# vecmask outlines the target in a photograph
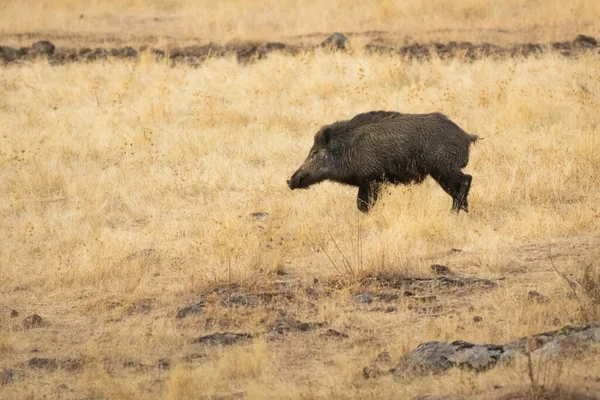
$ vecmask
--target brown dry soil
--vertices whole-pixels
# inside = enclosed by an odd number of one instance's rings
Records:
[[[235,56],[241,63],[264,58],[270,53],[277,52],[293,55],[321,48],[336,51],[353,51],[358,50],[344,34],[336,33],[317,44],[269,42],[238,42],[220,45],[212,43],[184,47],[172,46],[157,48],[144,45],[137,48],[129,46],[115,48],[91,47],[78,48],[68,47],[57,47],[48,40],[37,41],[30,47],[15,48],[0,45],[0,63],[16,63],[46,56],[51,64],[62,64],[68,62],[102,60],[110,58],[124,59],[138,57],[140,52],[148,51],[159,57],[167,57],[174,62],[185,62],[195,65],[210,57],[218,57]],[[579,34],[574,40],[550,43],[529,43],[501,46],[488,43],[452,42],[445,43],[407,43],[397,46],[376,37],[361,47],[365,53],[379,53],[390,54],[409,59],[425,60],[435,56],[443,59],[456,58],[471,61],[488,57],[497,58],[534,56],[547,52],[557,52],[568,57],[575,56],[584,52],[600,50],[596,38]]]
[[[76,394],[71,387],[88,366],[100,364],[109,375],[135,377],[144,381],[149,393],[159,393],[165,390],[170,372],[176,364],[191,365],[208,362],[218,356],[218,347],[249,343],[252,338],[265,338],[273,352],[285,358],[286,370],[295,374],[288,379],[310,380],[310,365],[333,365],[335,357],[344,352],[350,359],[367,361],[364,354],[379,354],[391,365],[415,347],[394,342],[399,328],[393,315],[400,312],[412,314],[407,323],[433,322],[439,318],[456,318],[465,334],[485,328],[487,321],[481,317],[495,295],[510,288],[521,287],[523,300],[550,311],[557,332],[534,336],[540,332],[529,332],[535,339],[588,328],[563,328],[580,320],[580,316],[557,312],[556,304],[578,303],[582,294],[568,268],[587,263],[600,245],[600,234],[582,236],[529,243],[501,249],[515,258],[510,272],[487,277],[473,277],[479,254],[452,248],[426,262],[432,266],[430,276],[412,277],[389,273],[368,274],[359,278],[335,277],[320,280],[309,276],[295,276],[282,271],[263,273],[249,281],[211,285],[199,292],[139,300],[132,303],[113,297],[100,298],[83,293],[65,305],[41,299],[33,305],[25,287],[13,289],[23,293],[16,304],[0,305],[1,321],[28,338],[29,348],[9,360],[0,360],[0,398],[3,386],[22,385],[32,388],[49,380],[56,389],[47,388],[51,397]],[[104,342],[108,332],[117,329],[127,330],[127,325],[150,326],[171,320],[177,346],[168,354],[154,354],[152,360],[124,354],[120,357],[90,354],[85,350],[90,341]],[[571,388],[561,387],[538,393],[535,398],[599,399],[600,377],[597,371],[591,371],[585,387]],[[332,302],[338,303],[339,312],[368,316],[370,324],[359,326],[350,321],[332,327],[318,318],[320,306]],[[528,398],[521,389],[508,383],[476,398],[511,399]],[[145,258],[147,262],[169,262],[163,256],[150,248],[130,256]],[[539,283],[564,280],[564,286],[555,293],[539,293]],[[578,360],[598,357],[593,347],[578,349]],[[288,356],[294,349],[307,349],[302,358]],[[57,386],[51,374],[59,374],[65,382]],[[379,378],[366,372],[364,378],[377,383]],[[37,343],[54,343],[53,347],[38,347]],[[510,341],[522,342],[528,338],[513,337]],[[245,398],[244,393],[229,393],[240,398]]]

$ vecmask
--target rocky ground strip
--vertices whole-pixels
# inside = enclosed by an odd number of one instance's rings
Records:
[[[451,343],[435,341],[421,343],[417,348],[402,356],[394,363],[388,352],[381,353],[371,365],[365,367],[363,371],[365,378],[372,378],[383,375],[390,374],[398,377],[409,378],[424,375],[442,373],[452,368],[462,368],[480,372],[487,370],[501,363],[510,362],[521,356],[539,356],[545,359],[553,359],[570,354],[584,353],[589,351],[592,345],[600,343],[600,322],[594,322],[577,325],[568,325],[558,330],[532,335],[504,344],[478,344],[459,340]]]
[[[119,48],[58,48],[48,40],[34,42],[30,47],[14,48],[0,45],[0,63],[7,64],[17,63],[46,57],[51,64],[63,64],[71,62],[113,59],[129,59],[139,57],[140,53],[149,52],[159,58],[167,57],[174,63],[185,63],[197,65],[209,58],[214,58],[234,56],[241,64],[265,58],[269,54],[275,52],[294,55],[304,52],[309,52],[320,48],[332,51],[350,52],[358,49],[353,46],[344,34],[335,33],[318,45],[312,46],[289,44],[278,42],[240,42],[221,45],[211,43],[199,46],[173,47],[161,49],[144,46],[137,48],[127,46]],[[526,43],[503,47],[488,43],[452,42],[444,43],[410,43],[400,46],[388,46],[375,43],[365,44],[362,50],[369,55],[374,53],[395,55],[408,59],[425,60],[435,56],[445,59],[456,58],[471,61],[488,57],[500,58],[515,57],[527,57],[549,52],[557,52],[568,57],[574,56],[590,51],[599,51],[600,47],[596,39],[590,36],[578,35],[573,41],[546,43]]]

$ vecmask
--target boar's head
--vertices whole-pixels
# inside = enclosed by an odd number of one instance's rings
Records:
[[[333,170],[332,168],[335,155],[332,147],[331,130],[330,126],[325,126],[318,131],[314,138],[314,143],[310,151],[308,156],[304,162],[287,182],[290,189],[304,189],[314,184],[321,182],[326,179],[332,178]]]

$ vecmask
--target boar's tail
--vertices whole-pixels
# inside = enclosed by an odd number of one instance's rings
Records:
[[[481,138],[477,135],[475,135],[469,134],[470,141],[473,142],[478,142],[476,141],[480,140],[484,138]]]

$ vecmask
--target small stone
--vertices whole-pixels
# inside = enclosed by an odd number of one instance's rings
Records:
[[[433,264],[430,266],[434,273],[435,273],[438,275],[448,275],[452,273],[449,267],[448,267],[444,265],[437,264]]]
[[[479,323],[483,321],[483,318],[480,316],[475,316],[474,315],[473,320],[475,323]]]
[[[63,390],[67,390],[70,388],[65,384],[61,384],[57,386],[57,389]]]
[[[28,51],[28,55],[32,57],[47,56],[52,55],[55,50],[55,45],[48,41],[39,41],[34,43]]]
[[[252,339],[252,335],[245,333],[237,333],[227,332],[221,333],[217,332],[209,335],[204,336],[194,339],[192,343],[198,343],[216,345],[231,345],[238,342],[243,341],[248,341]]]
[[[298,320],[291,315],[284,311],[280,311],[281,315],[276,321],[273,330],[282,335],[286,331],[300,331],[305,332],[317,328],[321,328],[327,325],[325,322],[303,322]]]
[[[373,302],[374,298],[374,296],[368,293],[364,293],[354,296],[354,300],[358,303],[369,303]]]
[[[423,303],[430,303],[435,301],[436,299],[437,301],[437,296],[433,295],[429,295],[425,296],[413,296],[412,299]]]
[[[184,357],[184,361],[189,362],[194,362],[194,361],[207,359],[208,357],[206,354],[202,353],[193,353]]]
[[[170,368],[171,364],[171,360],[167,358],[162,358],[158,360],[158,368],[161,370],[166,370]]]
[[[377,299],[382,301],[389,302],[397,300],[399,298],[399,294],[396,292],[381,292],[377,294]]]
[[[196,303],[182,308],[178,310],[176,314],[176,318],[180,319],[184,318],[190,314],[199,314],[203,312],[205,305],[205,299],[202,299],[202,300]]]
[[[262,220],[260,221],[267,219],[267,218],[269,215],[269,213],[263,212],[255,212],[249,215],[256,220]]]
[[[389,352],[386,351],[379,354],[376,359],[376,362],[391,362],[392,360],[390,355]]]
[[[46,358],[41,358],[35,357],[31,359],[30,359],[28,363],[28,365],[32,368],[49,370],[50,371],[56,370],[58,367],[58,362],[56,359]]]
[[[346,36],[340,33],[336,32],[329,37],[321,43],[321,47],[329,49],[335,51],[339,50],[343,51],[347,49],[348,40]]]
[[[593,37],[580,34],[576,37],[575,41],[576,43],[581,44],[588,47],[596,47],[597,45],[597,40]]]
[[[539,304],[546,304],[550,302],[550,299],[547,297],[534,290],[528,292],[528,300],[531,301],[535,302]]]
[[[349,337],[347,333],[337,331],[333,329],[329,329],[323,334],[324,336],[335,337],[347,338]]]
[[[306,322],[303,322],[298,325],[298,330],[303,331],[309,331],[311,329],[311,325],[310,324]]]
[[[392,360],[389,352],[383,352],[378,355],[376,359],[371,365],[367,366],[363,369],[363,375],[365,379],[374,378],[384,375],[388,374]]]
[[[224,305],[232,304],[239,306],[256,306],[258,302],[258,298],[256,296],[252,295],[238,294],[240,295],[233,295],[228,298],[224,299]]]
[[[23,321],[23,326],[27,329],[31,329],[43,327],[44,325],[43,319],[38,315],[34,314],[25,318]]]
[[[0,60],[3,60],[2,59],[6,62],[12,62],[16,60],[16,59],[20,57],[19,51],[20,50],[5,46],[0,46]]]
[[[0,372],[0,387],[8,384],[16,380],[16,374],[14,370],[10,369],[4,369],[4,370]]]
[[[140,369],[145,366],[141,363],[137,361],[133,360],[124,360],[122,364],[123,367],[126,368],[136,369],[136,370]]]
[[[15,309],[13,309],[10,314],[11,318],[15,318],[19,316],[19,312]]]
[[[389,313],[394,312],[398,310],[397,307],[393,306],[388,306],[385,310],[386,313]]]
[[[281,339],[283,336],[283,329],[279,330],[272,330],[270,331],[265,334],[265,338],[270,341]]]

